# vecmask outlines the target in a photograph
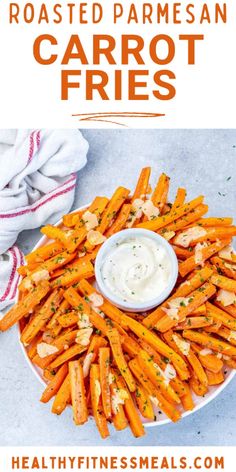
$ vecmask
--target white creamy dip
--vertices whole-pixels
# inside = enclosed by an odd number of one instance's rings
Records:
[[[144,302],[152,300],[160,295],[167,287],[169,283],[171,274],[171,259],[166,249],[156,241],[146,236],[129,237],[116,244],[106,255],[101,268],[101,273],[104,283],[110,292],[126,302]]]

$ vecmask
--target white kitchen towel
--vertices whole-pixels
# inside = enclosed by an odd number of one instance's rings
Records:
[[[14,244],[19,234],[23,230],[36,228],[44,224],[56,222],[61,216],[69,211],[73,203],[76,180],[76,174],[86,163],[86,156],[89,145],[78,130],[43,130],[0,130],[0,310],[12,302],[15,295],[18,276],[16,270],[23,261],[23,256],[19,250]]]

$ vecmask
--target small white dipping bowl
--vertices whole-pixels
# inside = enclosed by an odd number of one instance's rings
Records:
[[[98,287],[104,296],[111,302],[118,307],[126,311],[135,312],[143,312],[154,308],[162,303],[168,296],[174,288],[178,274],[178,263],[176,255],[171,245],[164,238],[152,231],[140,228],[135,228],[133,229],[128,229],[120,231],[105,241],[98,252],[95,263],[95,276]],[[144,237],[149,238],[155,241],[160,245],[165,248],[170,259],[171,265],[172,267],[168,285],[156,298],[143,302],[137,302],[133,303],[129,301],[125,301],[113,293],[107,286],[104,281],[102,273],[102,269],[104,261],[111,251],[114,248],[125,240],[133,237]]]

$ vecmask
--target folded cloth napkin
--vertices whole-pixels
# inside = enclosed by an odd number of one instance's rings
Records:
[[[14,300],[18,280],[17,267],[23,263],[23,256],[21,252],[14,244],[19,234],[23,230],[35,228],[48,223],[55,223],[62,215],[70,210],[73,202],[76,183],[76,172],[83,168],[86,163],[86,156],[89,145],[78,130],[61,130],[0,130],[0,273],[0,311]]]

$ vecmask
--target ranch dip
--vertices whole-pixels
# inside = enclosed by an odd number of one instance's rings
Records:
[[[144,302],[152,300],[157,297],[167,288],[170,278],[172,265],[169,255],[166,249],[156,241],[148,237],[144,236],[128,237],[116,244],[105,257],[101,269],[101,273],[104,283],[111,293],[123,300],[125,302]]]

